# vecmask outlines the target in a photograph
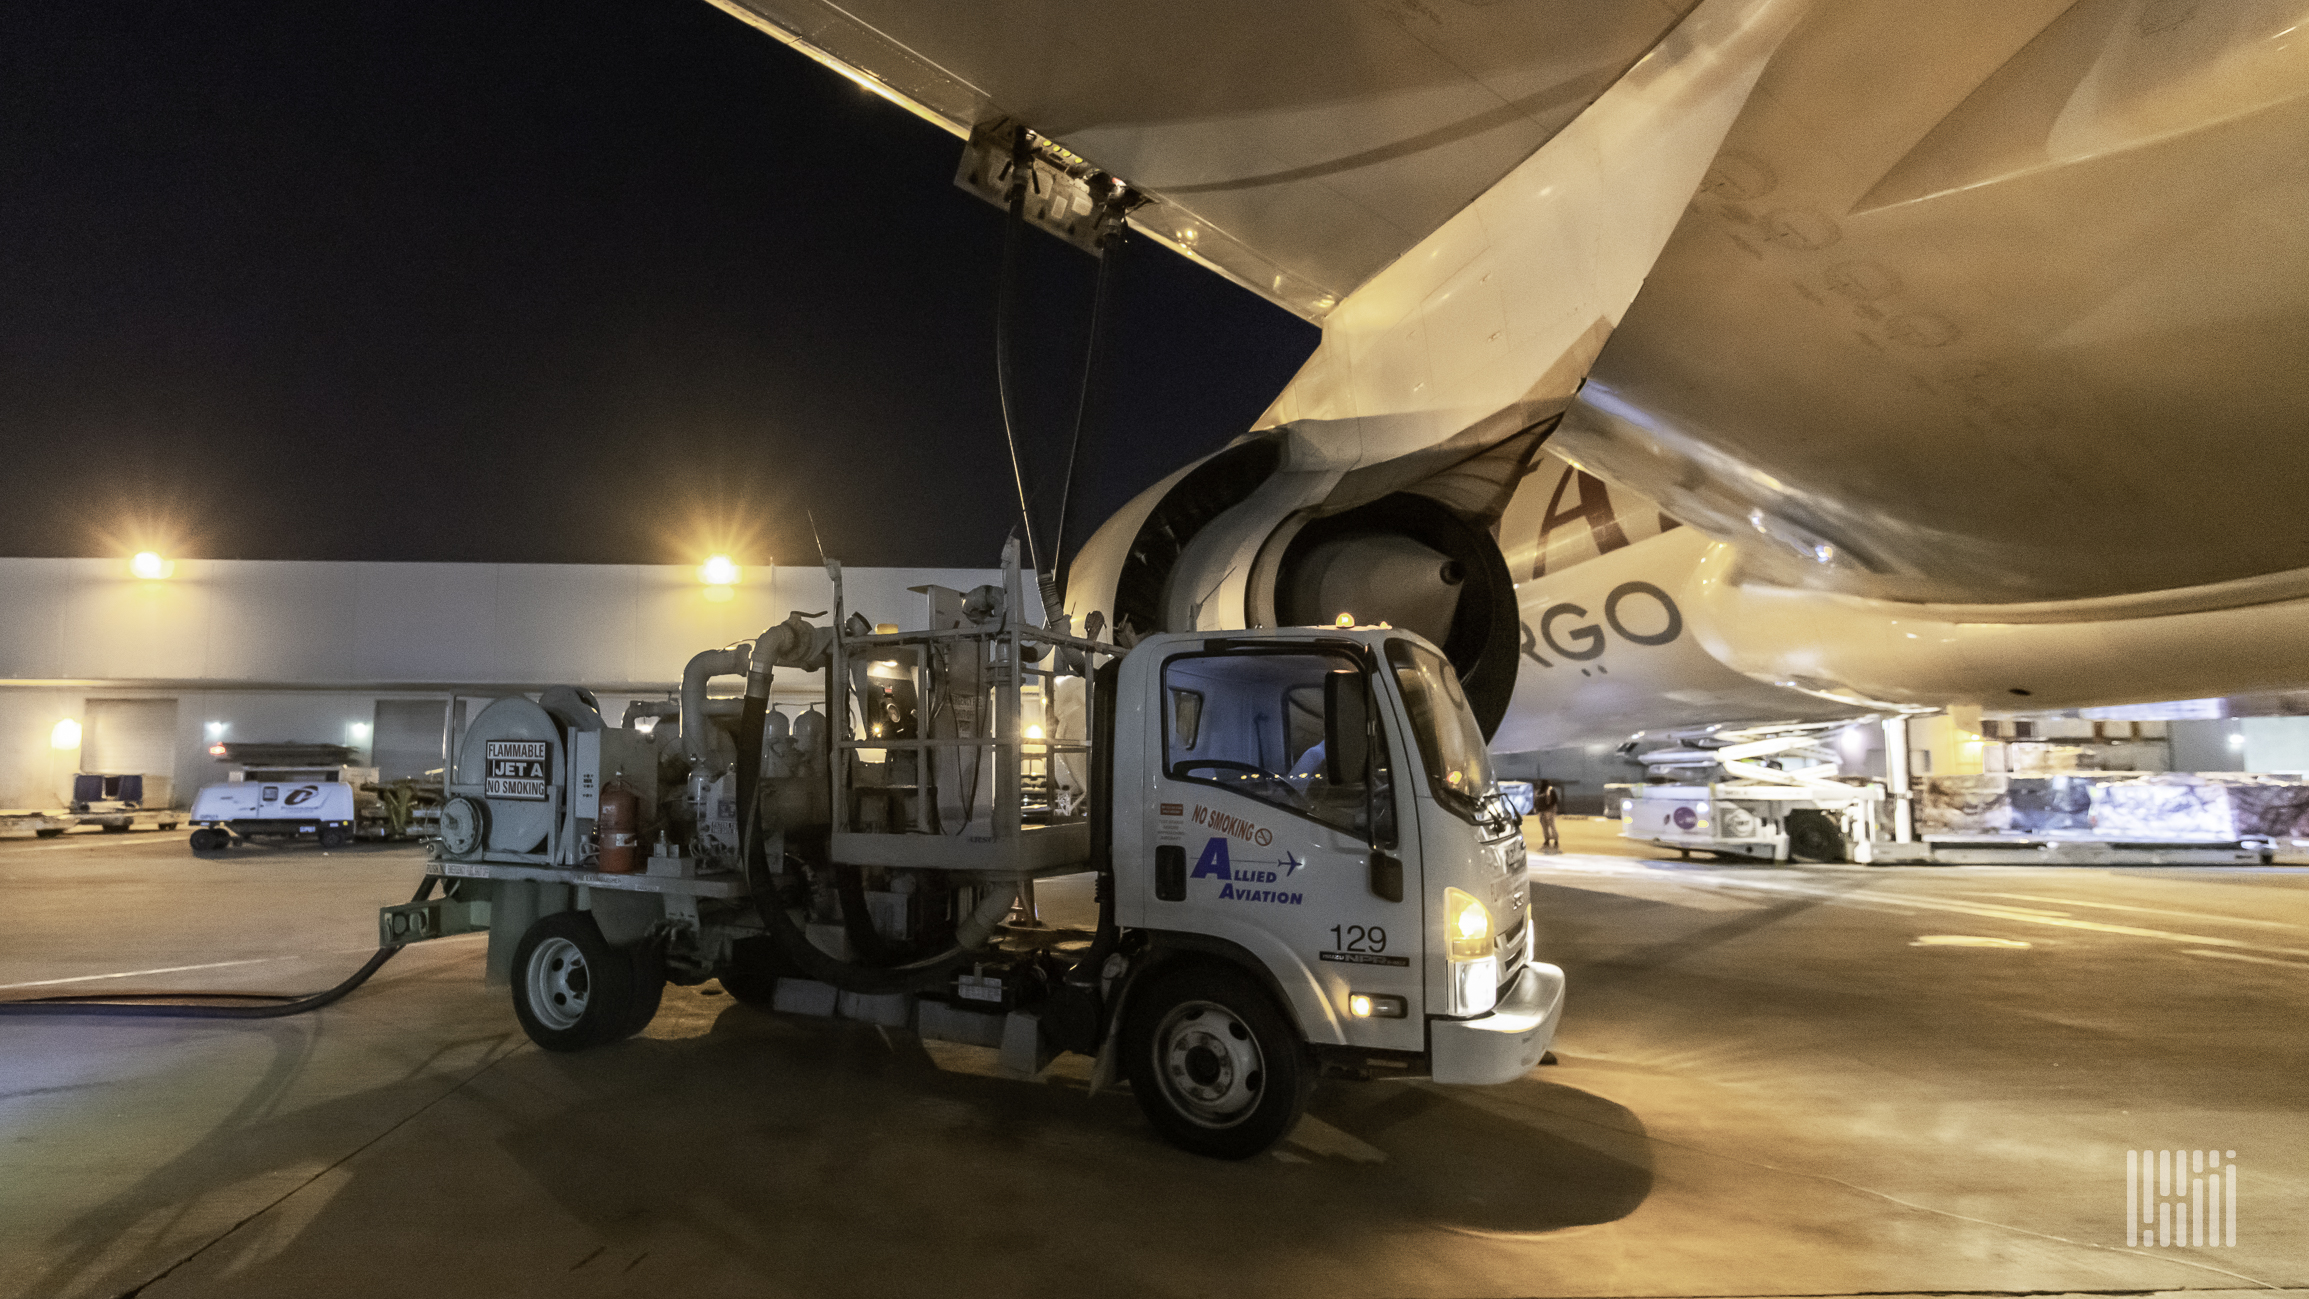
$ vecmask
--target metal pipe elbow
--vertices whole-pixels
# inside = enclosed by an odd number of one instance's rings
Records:
[[[959,950],[976,950],[983,947],[1021,895],[1019,885],[1014,884],[998,885],[955,929],[955,945]]]
[[[681,691],[681,741],[684,756],[693,767],[703,767],[717,775],[722,771],[722,765],[709,743],[706,693],[708,682],[715,676],[744,674],[748,669],[751,651],[742,647],[701,651],[685,665]]]

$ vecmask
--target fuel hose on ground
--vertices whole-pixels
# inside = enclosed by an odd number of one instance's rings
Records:
[[[307,994],[277,994],[225,992],[166,992],[75,994],[0,1002],[0,1016],[62,1015],[137,1018],[212,1019],[251,1020],[281,1018],[316,1010],[336,1002],[362,985],[403,948],[402,943],[380,946],[367,962],[343,982],[323,991]],[[433,891],[438,879],[428,875],[409,901],[424,902]],[[271,1004],[235,1005],[181,1004],[192,1001],[258,1002]]]

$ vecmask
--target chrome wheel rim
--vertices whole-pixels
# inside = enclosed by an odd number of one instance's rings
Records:
[[[531,1011],[541,1024],[552,1030],[565,1030],[575,1027],[584,1016],[590,991],[589,972],[582,951],[567,938],[553,937],[542,942],[531,952],[526,981]]]
[[[1192,1122],[1208,1128],[1227,1128],[1244,1121],[1255,1107],[1264,1084],[1264,1058],[1255,1034],[1234,1012],[1212,1001],[1187,1001],[1171,1009],[1156,1031],[1155,1053],[1158,1079],[1173,1109]]]

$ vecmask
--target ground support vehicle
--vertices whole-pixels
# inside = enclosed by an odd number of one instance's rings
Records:
[[[280,768],[246,767],[233,770],[229,781],[205,786],[196,795],[189,818],[194,827],[189,846],[196,852],[222,851],[241,841],[279,839],[312,841],[325,850],[346,847],[366,828],[374,838],[381,819],[374,814],[364,817],[362,804],[377,801],[360,793],[364,781],[373,780],[374,770],[348,767]]]
[[[52,838],[61,835],[79,823],[79,818],[68,812],[56,811],[0,810],[0,832],[31,832],[41,838]]]
[[[1910,835],[1895,817],[1895,833],[1886,836],[1882,808],[1898,795],[1872,780],[1838,776],[1834,752],[1821,741],[1845,722],[1683,732],[1676,747],[1640,755],[1650,769],[1646,783],[1607,785],[1621,815],[1623,837],[1677,850],[1768,861],[1843,862],[1888,865],[2114,866],[2119,865],[2257,865],[2273,861],[2275,845],[2268,839],[2197,834],[2129,835],[2078,828]]]
[[[195,826],[190,845],[196,852],[222,851],[241,841],[275,839],[311,841],[326,849],[342,848],[358,840],[400,841],[424,836],[436,826],[441,799],[437,771],[422,778],[380,782],[376,768],[347,765],[327,756],[352,752],[335,745],[256,744],[223,746],[268,755],[263,766],[254,761],[234,764],[226,782],[204,786],[196,797],[189,819]],[[300,763],[269,755],[324,754],[324,761]]]
[[[2267,865],[2276,859],[2273,845],[2263,840],[2214,841],[2118,839],[2086,832],[2040,832],[1985,835],[1939,834],[1921,836],[1913,842],[1876,844],[1872,864],[2048,866],[2162,866]]]
[[[1607,786],[1607,795],[1617,794],[1623,837],[1674,849],[1687,856],[1693,851],[1779,862],[1870,862],[1882,846],[1880,809],[1888,794],[1878,782],[1840,777],[1835,753],[1824,741],[1847,722],[1797,724],[1678,733],[1678,746],[1639,755],[1649,770],[1643,784]]]
[[[139,774],[108,774],[81,772],[75,774],[69,824],[95,824],[108,833],[123,833],[133,830],[172,830],[186,819],[184,813],[167,806],[166,778],[160,781],[159,807],[146,807],[146,778]],[[60,835],[67,826],[43,830],[44,836]]]
[[[718,979],[739,1000],[787,1011],[834,1014],[997,1049],[1008,1066],[1032,1073],[1062,1050],[1093,1056],[1095,1086],[1125,1079],[1158,1130],[1184,1148],[1227,1158],[1258,1153],[1291,1130],[1318,1075],[1503,1083],[1541,1062],[1562,1011],[1562,972],[1535,962],[1518,820],[1494,791],[1483,739],[1445,659],[1419,637],[1383,628],[1313,628],[1144,638],[1133,647],[1019,623],[1023,592],[1012,553],[1005,587],[929,589],[919,628],[890,634],[842,610],[839,571],[831,626],[797,614],[751,643],[692,658],[678,707],[612,727],[582,689],[494,701],[455,739],[433,870],[448,885],[443,895],[381,912],[387,943],[486,928],[489,976],[510,984],[515,1015],[539,1045],[567,1051],[617,1040],[647,1024],[665,984]],[[1080,932],[1038,925],[1027,902],[1036,878],[1095,871],[1100,923]],[[824,697],[791,721],[767,706],[777,668],[825,669]],[[742,699],[709,698],[712,677],[744,674]]]

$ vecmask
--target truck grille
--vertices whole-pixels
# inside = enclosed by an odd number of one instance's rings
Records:
[[[1525,931],[1530,922],[1528,909],[1523,919],[1512,929],[1495,939],[1494,949],[1499,961],[1500,985],[1503,989],[1511,984],[1526,963],[1527,944]]]

